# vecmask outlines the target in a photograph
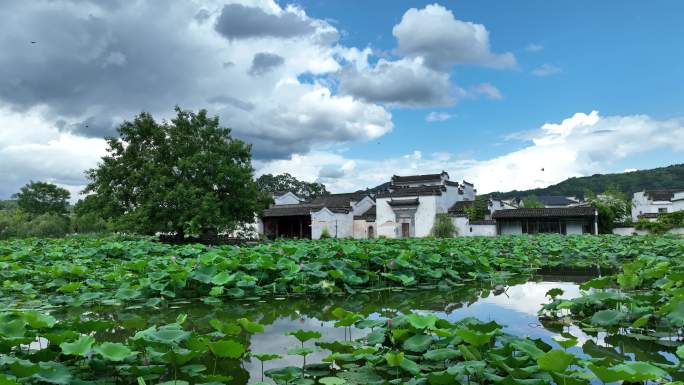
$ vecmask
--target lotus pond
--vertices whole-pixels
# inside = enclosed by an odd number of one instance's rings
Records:
[[[522,237],[300,242],[286,241],[247,247],[168,246],[139,238],[0,241],[0,385],[32,383],[83,384],[255,384],[263,382],[285,384],[511,384],[524,385],[678,381],[684,377],[681,329],[684,325],[684,241],[680,238],[636,237],[539,237]]]

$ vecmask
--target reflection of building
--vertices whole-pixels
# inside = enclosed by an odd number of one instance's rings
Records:
[[[588,206],[578,206],[576,207],[548,208],[532,208],[510,209],[500,210],[493,213],[492,216],[496,223],[496,228],[497,234],[505,235],[528,234],[550,233],[567,234],[597,234],[598,230],[598,212],[594,207]]]
[[[669,213],[679,211],[684,211],[684,189],[668,189],[666,190],[647,190],[634,193],[632,203],[632,220],[636,221],[641,218],[656,219],[658,214]]]

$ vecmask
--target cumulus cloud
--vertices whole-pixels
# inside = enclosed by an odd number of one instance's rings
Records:
[[[551,64],[546,63],[532,70],[532,74],[536,76],[543,77],[544,77],[560,73],[562,70],[561,68]]]
[[[413,57],[423,57],[427,65],[434,68],[443,69],[455,64],[475,64],[498,68],[511,68],[517,64],[513,53],[496,54],[491,51],[488,32],[484,25],[458,20],[450,10],[438,4],[431,4],[422,9],[411,8],[405,12],[399,24],[395,25],[392,32],[398,41],[397,51],[402,54]]]
[[[448,73],[436,71],[424,66],[422,58],[406,59],[392,61],[381,59],[374,66],[364,66],[360,69],[354,66],[347,67],[339,74],[340,84],[339,89],[341,93],[351,95],[369,102],[408,107],[443,106],[453,104],[454,98],[452,94],[457,88],[451,86]]]
[[[252,5],[224,5],[211,2],[180,2],[161,7],[147,1],[106,3],[94,1],[11,1],[3,5],[0,22],[6,33],[0,34],[0,68],[4,69],[0,82],[0,106],[24,112],[39,105],[42,119],[64,133],[89,137],[113,136],[117,125],[143,111],[149,111],[159,119],[172,117],[174,104],[189,109],[209,108],[209,112],[220,116],[222,124],[232,128],[234,136],[251,142],[256,157],[287,157],[293,152],[307,152],[314,146],[332,142],[362,140],[384,134],[392,129],[391,115],[381,106],[343,95],[337,95],[322,81],[315,84],[302,84],[297,80],[300,75],[331,76],[342,68],[337,55],[344,49],[338,45],[336,29],[324,21],[311,18],[302,10],[293,6],[281,7],[273,0],[264,0]],[[30,39],[39,42],[34,44],[16,36],[26,36],[26,31],[31,31]],[[302,106],[313,98],[311,111]],[[242,25],[235,19],[236,14],[242,16]]]
[[[618,161],[646,152],[660,149],[684,153],[684,119],[657,120],[643,115],[601,117],[597,111],[587,113],[578,113],[557,123],[547,123],[529,135],[531,139],[529,145],[519,150],[489,159],[465,159],[452,154],[437,153],[425,156],[419,151],[397,157],[378,160],[358,159],[348,159],[340,154],[314,152],[260,165],[260,172],[279,172],[290,170],[299,178],[315,181],[321,168],[320,164],[339,165],[353,161],[356,166],[343,177],[330,182],[328,186],[331,191],[342,192],[371,187],[387,181],[394,174],[407,174],[437,172],[447,170],[455,180],[462,178],[474,183],[480,193],[544,187],[572,177],[590,175],[608,170]]]
[[[311,20],[301,13],[292,8],[286,10],[274,9],[275,13],[265,11],[267,10],[254,6],[247,6],[239,4],[227,4],[222,9],[215,26],[216,30],[223,35],[230,39],[255,38],[271,37],[290,38],[308,34],[313,32],[315,28]]]
[[[39,107],[20,113],[7,108],[0,108],[0,187],[0,199],[8,198],[31,180],[50,181],[68,189],[75,198],[86,182],[83,171],[96,165],[101,156],[105,155],[105,142],[99,139],[88,138],[63,131],[45,121],[42,117],[44,107]]]
[[[427,122],[440,122],[445,121],[450,119],[454,116],[453,115],[445,112],[440,112],[432,111],[426,115],[425,120]]]
[[[253,76],[260,76],[265,74],[280,66],[284,63],[284,58],[276,54],[265,52],[260,52],[254,55],[251,66],[248,73]]]

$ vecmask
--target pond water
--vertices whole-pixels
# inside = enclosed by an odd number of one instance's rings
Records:
[[[100,332],[102,339],[114,340],[123,339],[144,328],[173,322],[179,314],[185,313],[190,327],[203,332],[211,331],[209,320],[231,321],[244,317],[265,325],[265,332],[253,335],[250,340],[244,342],[253,353],[273,353],[281,355],[282,359],[266,362],[265,369],[287,366],[301,366],[301,356],[287,356],[287,349],[299,347],[299,341],[285,333],[302,329],[319,331],[322,335],[321,342],[360,338],[370,330],[336,328],[331,312],[338,307],[362,314],[369,318],[380,319],[407,312],[430,313],[453,322],[466,317],[474,317],[484,321],[495,321],[503,326],[504,333],[541,339],[550,344],[558,346],[552,339],[567,331],[579,339],[579,344],[571,350],[584,356],[588,346],[602,354],[616,345],[619,352],[633,358],[665,363],[676,363],[674,348],[669,348],[660,341],[646,341],[624,336],[607,336],[601,333],[589,335],[573,324],[542,324],[537,316],[541,306],[550,300],[545,295],[550,289],[559,288],[565,291],[561,298],[571,298],[580,296],[579,283],[593,278],[589,276],[559,276],[541,275],[529,280],[513,281],[497,288],[464,286],[448,290],[422,289],[360,293],[346,297],[338,296],[323,298],[276,298],[267,300],[235,301],[216,306],[193,302],[177,302],[166,308],[151,311],[140,307],[118,308],[71,309],[57,315],[65,317],[80,317],[88,319],[110,319],[120,327]],[[261,380],[261,362],[247,359],[239,366],[227,367],[219,365],[217,371],[234,377],[234,384],[244,384]],[[318,363],[330,353],[322,349],[307,357],[307,363]]]

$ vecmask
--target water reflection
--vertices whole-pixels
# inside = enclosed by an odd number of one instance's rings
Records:
[[[542,339],[554,345],[552,338],[558,336],[561,331],[556,325],[541,326],[536,312],[549,300],[545,295],[551,288],[560,288],[564,291],[563,298],[576,297],[580,295],[578,284],[591,278],[586,276],[539,276],[530,281],[524,279],[493,287],[489,286],[465,285],[447,290],[426,289],[369,291],[347,296],[335,296],[319,299],[300,298],[273,299],[266,301],[233,301],[216,306],[206,305],[200,302],[177,302],[165,308],[152,310],[137,306],[124,309],[110,307],[62,310],[57,316],[66,318],[79,317],[96,322],[100,320],[111,320],[116,327],[105,327],[95,335],[98,340],[122,340],[138,331],[153,325],[161,325],[173,322],[180,313],[188,314],[186,326],[201,332],[210,332],[209,320],[231,321],[244,317],[265,325],[265,332],[254,335],[247,341],[243,341],[254,353],[275,353],[284,357],[280,360],[265,362],[264,369],[288,366],[301,366],[301,356],[287,356],[288,349],[300,346],[298,341],[285,333],[299,329],[319,331],[323,335],[322,342],[349,339],[349,334],[344,328],[335,328],[332,312],[337,306],[373,318],[382,318],[412,311],[433,313],[439,317],[454,321],[467,317],[475,317],[485,321],[493,320],[504,326],[504,331],[511,334]],[[241,366],[225,363],[217,369],[234,377],[234,384],[244,384],[260,380],[261,364],[257,359],[246,359]],[[658,355],[660,362],[666,358],[658,353],[661,349],[646,350],[632,341],[620,340],[620,344],[625,347],[625,354]],[[573,325],[565,328],[580,340],[578,347],[591,340],[600,346],[606,342],[602,335],[589,336]],[[307,358],[308,363],[319,362],[330,353],[321,349]],[[368,331],[351,328],[351,338],[361,338]]]

